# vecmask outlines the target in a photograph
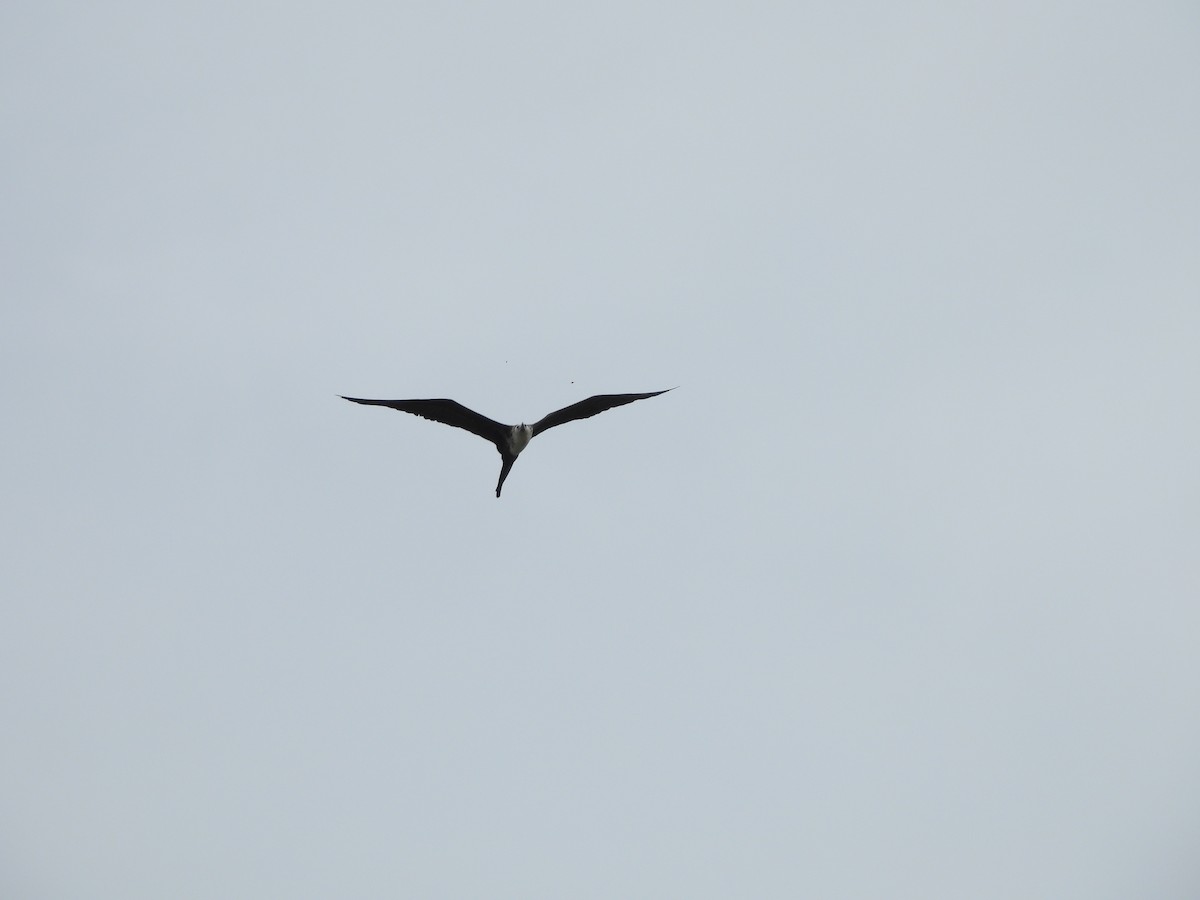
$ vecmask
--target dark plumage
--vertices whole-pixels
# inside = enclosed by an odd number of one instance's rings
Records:
[[[502,456],[502,467],[495,495],[500,498],[502,486],[517,457],[533,437],[551,428],[576,420],[592,417],[606,410],[663,394],[665,390],[646,393],[597,395],[550,413],[531,426],[523,424],[511,426],[496,422],[450,399],[377,400],[348,397],[342,398],[359,404],[383,406],[416,415],[437,422],[466,430],[493,443]]]

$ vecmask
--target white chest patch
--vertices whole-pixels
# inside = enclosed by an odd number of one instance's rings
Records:
[[[515,456],[519,454],[529,443],[533,435],[531,426],[523,424],[511,427],[507,442],[509,451]]]

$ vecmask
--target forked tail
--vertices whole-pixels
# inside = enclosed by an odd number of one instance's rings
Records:
[[[516,456],[504,453],[502,453],[502,467],[496,489],[496,497],[500,498],[502,486],[509,472],[516,460]]]

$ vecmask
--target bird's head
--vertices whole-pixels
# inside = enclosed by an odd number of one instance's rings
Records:
[[[527,424],[523,423],[512,427],[511,434],[509,441],[509,449],[514,454],[519,454],[529,443],[533,435],[533,427]]]

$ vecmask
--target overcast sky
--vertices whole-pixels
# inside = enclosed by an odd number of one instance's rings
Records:
[[[1194,2],[820,3],[9,3],[0,8],[0,372],[5,400],[0,458],[0,896],[30,900],[201,898],[818,898],[1190,900],[1200,895],[1200,20]],[[501,422],[527,422],[591,394],[660,390],[679,390],[546,433],[526,450],[496,500],[497,452],[469,433],[337,397],[451,397]]]

